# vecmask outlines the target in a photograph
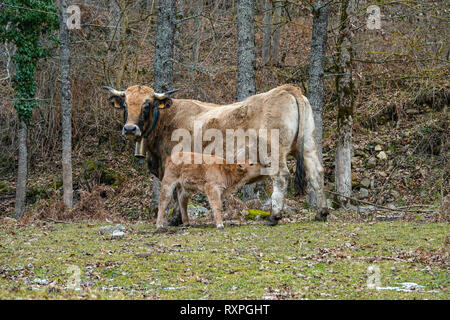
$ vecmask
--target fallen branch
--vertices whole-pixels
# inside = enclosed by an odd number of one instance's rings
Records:
[[[366,201],[346,196],[336,192],[328,191],[324,191],[326,192],[335,195],[343,197],[348,199],[354,201],[364,204],[373,206],[375,210],[385,211],[400,212],[411,212],[416,213],[420,212],[424,213],[431,212],[435,212],[435,210],[406,210],[398,208],[391,208],[379,205]]]

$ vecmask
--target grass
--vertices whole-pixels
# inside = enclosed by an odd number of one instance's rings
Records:
[[[32,227],[12,228],[3,227],[0,231],[0,299],[257,299],[450,299],[448,265],[430,257],[443,256],[449,224],[421,224],[404,222],[352,223],[335,222],[325,223],[301,222],[269,227],[258,224],[226,227],[221,233],[212,226],[171,229],[172,233],[156,234],[153,224],[129,224],[124,239],[113,239],[99,234],[99,228],[106,224],[88,223],[60,224],[39,228]],[[368,289],[369,266],[378,266],[381,286],[397,286],[403,282],[413,282],[423,286],[423,290],[408,292]],[[81,290],[68,289],[79,271]]]

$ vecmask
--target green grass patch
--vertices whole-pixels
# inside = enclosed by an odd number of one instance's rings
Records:
[[[141,224],[126,225],[128,229],[123,239],[113,239],[99,234],[99,228],[106,224],[57,224],[50,231],[31,227],[0,230],[0,299],[69,299],[141,299],[145,298],[166,299],[301,299],[450,299],[448,266],[422,258],[428,254],[432,257],[444,251],[445,238],[449,230],[448,224],[422,224],[399,222],[382,222],[373,224],[332,222],[328,223],[287,223],[270,228],[261,224],[229,227],[217,232],[214,226],[183,229],[174,228],[171,233],[155,234],[155,225]],[[397,286],[403,282],[413,282],[423,286],[423,290],[408,292],[369,289],[367,285],[371,266],[378,268],[380,286]],[[80,290],[73,290],[79,285]]]

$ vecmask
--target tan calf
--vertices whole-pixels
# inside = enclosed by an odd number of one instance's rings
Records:
[[[183,190],[198,191],[206,194],[213,212],[216,223],[217,229],[223,229],[222,214],[222,197],[229,194],[252,179],[259,176],[263,165],[255,163],[250,160],[246,159],[244,164],[226,164],[225,159],[214,156],[203,154],[203,164],[194,164],[194,157],[195,153],[181,152],[176,154],[176,159],[173,155],[168,158],[162,183],[158,210],[157,225],[158,229],[163,227],[165,223],[165,219],[164,214],[173,193],[175,187],[179,186]],[[185,204],[180,204],[183,224],[188,224],[189,220]],[[181,196],[180,198],[187,202],[187,196]]]

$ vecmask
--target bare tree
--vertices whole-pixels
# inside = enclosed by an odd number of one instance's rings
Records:
[[[322,123],[322,119],[324,100],[324,86],[323,82],[325,58],[326,54],[327,34],[328,18],[330,10],[330,6],[328,2],[318,1],[313,4],[313,14],[314,12],[312,35],[311,48],[309,66],[309,77],[308,96],[313,112],[315,124],[315,137],[319,160],[322,162],[322,134],[323,128]],[[309,205],[315,206],[317,201],[315,193],[308,185],[308,195],[307,200]]]
[[[337,120],[338,130],[335,169],[336,192],[344,196],[349,197],[352,191],[351,176],[352,129],[353,121],[353,111],[354,97],[352,76],[353,50],[351,29],[354,24],[355,18],[356,0],[341,0],[339,36],[337,42],[337,64],[336,89],[338,109],[338,118]],[[346,205],[348,198],[340,197],[339,200],[342,204]]]
[[[194,39],[192,55],[192,60],[194,67],[195,68],[198,62],[199,57],[199,53],[201,41],[202,25],[203,0],[196,0],[195,5],[195,11],[194,32]]]
[[[158,0],[158,9],[157,28],[155,46],[154,69],[154,90],[160,92],[169,91],[173,86],[173,67],[174,37],[176,30],[176,0]],[[178,200],[176,189],[173,194],[173,198],[175,205],[172,216],[168,219],[168,223],[172,225],[178,225],[182,223],[180,210],[178,204],[177,198]],[[154,177],[152,206],[157,209],[158,205],[161,186],[161,183],[157,177]]]
[[[15,214],[15,218],[19,220],[24,216],[26,195],[27,179],[28,168],[27,167],[27,157],[28,153],[27,146],[27,126],[24,120],[19,117],[18,142],[18,147],[19,151],[18,156],[18,167],[16,189]]]
[[[254,24],[254,0],[238,0],[237,7],[237,21],[238,53],[237,91],[237,98],[239,102],[256,93],[255,82],[255,62],[256,64],[255,51]]]
[[[118,3],[119,0],[109,0],[108,4],[109,8],[109,15],[110,19],[109,24],[109,30],[110,40],[118,40],[120,35],[120,27],[119,23],[121,18],[121,11],[119,6]]]
[[[280,1],[275,1],[274,3],[273,22],[273,33],[272,42],[271,47],[272,45],[272,51],[271,58],[272,62],[276,64],[279,63],[280,43],[280,38],[282,22],[282,9],[283,3]]]
[[[176,0],[160,0],[158,3],[158,9],[157,28],[155,46],[154,71],[154,80],[155,78],[154,87],[155,91],[160,92],[167,91],[173,88],[173,61],[174,39],[176,23]]]
[[[65,206],[69,209],[73,209],[73,195],[72,172],[72,160],[71,156],[72,148],[72,127],[71,104],[70,75],[70,38],[69,31],[67,27],[67,14],[68,0],[60,0],[60,37],[61,49],[60,53],[61,65],[61,93],[62,115],[62,158],[63,180],[63,191],[64,189],[63,199]]]
[[[263,29],[262,54],[262,63],[266,65],[269,61],[270,57],[270,53],[272,34],[272,0],[263,0],[263,24],[264,22]]]
[[[238,54],[237,89],[237,100],[241,101],[250,96],[256,94],[255,77],[255,69],[256,61],[255,52],[254,21],[255,5],[254,0],[238,0],[237,7],[237,26],[238,48]],[[256,183],[245,186],[242,189],[244,200],[249,200],[257,197],[257,192],[256,190],[262,187]]]

